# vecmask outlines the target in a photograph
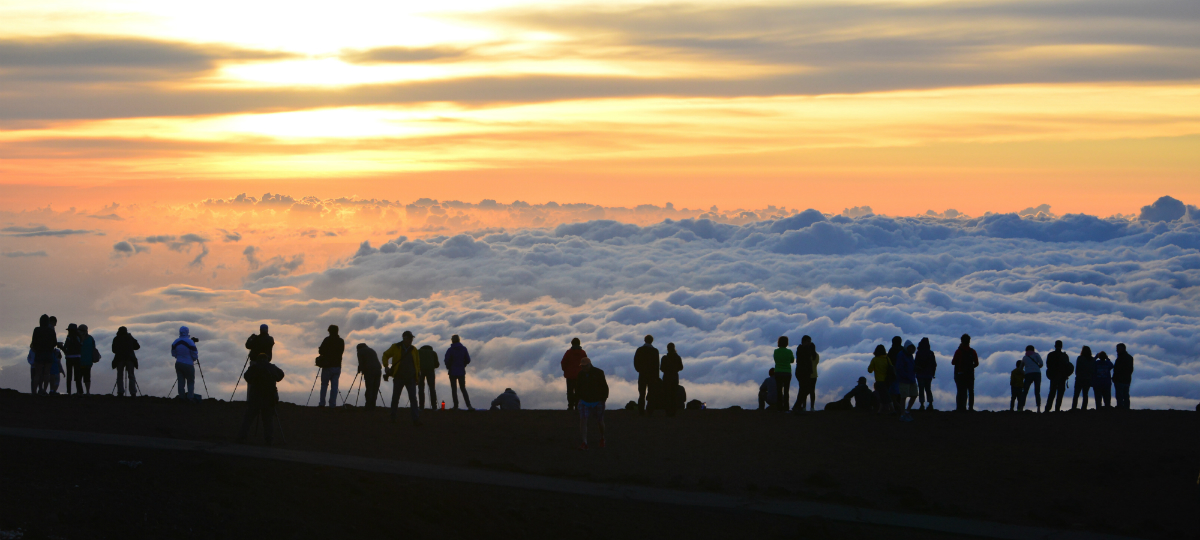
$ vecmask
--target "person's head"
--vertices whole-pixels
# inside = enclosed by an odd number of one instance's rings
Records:
[[[457,335],[452,335],[451,338],[452,343],[456,344],[460,343],[460,337]]]
[[[402,341],[407,343],[411,343],[415,336],[411,331],[406,330],[402,334]]]
[[[928,337],[922,337],[918,344],[918,348],[922,350],[926,350],[930,349],[930,343]]]
[[[117,331],[117,335],[128,335],[129,333],[127,327],[123,326],[120,326]]]
[[[1028,355],[1028,353],[1032,353],[1036,351],[1036,348],[1032,345],[1027,345],[1026,349],[1025,347],[1025,351]]]
[[[1081,356],[1090,357],[1092,356],[1092,350],[1091,352],[1090,346],[1083,346],[1081,349]]]
[[[801,344],[803,345],[807,345],[812,343],[812,338],[808,335],[804,335],[801,340]]]
[[[894,336],[891,341],[893,347],[900,347],[902,342],[902,338],[899,336]]]
[[[180,337],[188,337],[190,333],[190,332],[189,328],[185,326],[181,326],[179,329],[179,333]]]
[[[1061,351],[1063,346],[1063,342],[1060,340],[1056,340],[1055,343],[1055,350],[1057,351]]]
[[[76,335],[78,329],[76,323],[72,323],[68,325],[67,329],[68,335]]]
[[[579,360],[580,370],[583,371],[590,369],[592,366],[592,362],[589,357],[584,357]]]
[[[858,385],[865,385],[867,380],[865,377],[859,377],[857,383],[858,381]]]
[[[645,344],[649,345],[653,343],[654,339],[652,335],[645,335],[644,340]]]
[[[1126,345],[1123,343],[1117,343],[1116,348],[1117,352],[1123,354],[1127,352]]]
[[[884,345],[880,344],[875,348],[874,354],[877,356],[886,355],[887,355],[887,350]]]
[[[268,325],[266,324],[261,324],[260,327],[260,334],[266,336],[264,335],[268,335]]]
[[[1105,351],[1100,351],[1096,356],[1097,359],[1106,360],[1109,358]]]
[[[1023,366],[1023,364],[1021,360],[1017,360],[1019,361],[1016,361],[1016,367],[1017,369],[1021,369]]]
[[[58,321],[56,316],[50,316],[49,319],[49,325],[52,327],[56,327]]]
[[[328,330],[329,335],[333,336],[337,336],[339,331],[339,327],[336,325],[330,325],[327,330]]]
[[[960,339],[961,341],[962,346],[969,346],[971,341],[971,336],[968,335],[970,334],[963,334]]]
[[[86,324],[83,324],[79,325],[78,330],[79,331],[81,335],[86,336],[88,335],[88,327]]]
[[[914,353],[916,350],[916,346],[909,340],[904,341],[904,350],[910,354]]]
[[[775,369],[774,368],[770,368],[768,374],[770,377],[774,377],[775,373]]]
[[[674,342],[669,342],[666,347],[668,352],[673,353],[677,352],[676,351]]]
[[[789,343],[788,337],[784,336],[780,336],[777,341],[778,347],[787,347]]]
[[[44,314],[40,316],[39,321],[39,326],[44,327],[49,325],[50,318],[48,314]]]
[[[574,348],[580,348],[581,346],[581,340],[577,337],[576,337],[571,340],[571,346]]]
[[[358,351],[362,351],[368,348],[367,344],[363,343],[359,343],[356,347]]]

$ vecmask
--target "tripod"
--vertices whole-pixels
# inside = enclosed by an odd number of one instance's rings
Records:
[[[233,401],[233,398],[236,393],[237,388],[244,374],[252,353],[248,353],[246,360],[244,364],[243,368],[240,373],[232,393],[231,394],[230,401]]]
[[[207,398],[212,399],[208,391],[205,378],[204,379],[203,371],[198,360],[195,363],[198,370],[202,379],[202,382],[204,386]]]
[[[286,436],[282,421],[278,413],[278,402],[272,410],[276,425],[278,426],[283,445],[287,445]],[[263,422],[261,413],[259,414],[253,427],[251,437],[257,434],[258,428]]]

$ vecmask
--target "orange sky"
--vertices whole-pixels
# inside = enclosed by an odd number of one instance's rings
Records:
[[[1191,203],[1200,200],[1200,14],[1194,1],[1160,0],[1136,5],[1014,2],[734,3],[439,2],[435,11],[383,2],[343,2],[336,6],[231,2],[0,2],[0,38],[0,187],[3,210],[148,202],[181,203],[242,193],[284,192],[294,196],[582,202],[611,206],[673,203],[678,207],[813,207],[830,213],[860,204],[901,216],[951,207],[974,215],[1050,203],[1056,212],[1131,213],[1165,193]]]

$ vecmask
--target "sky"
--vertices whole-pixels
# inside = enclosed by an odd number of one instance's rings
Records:
[[[181,324],[202,338],[201,355],[210,387],[230,392],[245,356],[240,343],[265,320],[279,337],[285,399],[303,402],[315,370],[310,357],[329,323],[380,351],[407,329],[443,351],[450,334],[459,333],[477,357],[474,385],[488,398],[511,386],[532,406],[560,407],[557,360],[574,335],[612,375],[615,400],[636,394],[626,360],[647,332],[681,348],[689,393],[716,406],[752,405],[776,336],[812,334],[823,357],[820,401],[836,399],[864,372],[870,349],[894,335],[929,338],[947,361],[961,333],[971,332],[984,359],[980,406],[1006,406],[1008,366],[1029,341],[1044,352],[1057,339],[1110,352],[1122,339],[1138,359],[1135,405],[1191,408],[1200,396],[1200,345],[1193,331],[1200,317],[1200,151],[1200,4],[1190,0],[1115,1],[669,2],[287,2],[1,1],[0,50],[0,377],[0,386],[24,389],[28,334],[42,312],[91,326],[103,345],[124,324],[146,345],[142,380],[164,395],[172,372],[165,350]],[[948,376],[934,385],[943,404],[953,389]],[[112,385],[112,370],[99,369],[97,387]]]

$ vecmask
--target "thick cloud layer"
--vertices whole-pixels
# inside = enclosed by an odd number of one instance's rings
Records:
[[[327,269],[302,274],[303,255],[258,259],[258,249],[245,248],[244,257],[259,262],[241,287],[217,288],[176,284],[126,296],[110,325],[126,324],[152,350],[165,349],[179,324],[187,324],[199,338],[209,385],[229,390],[245,358],[240,341],[266,320],[280,342],[279,358],[290,375],[283,388],[288,399],[303,402],[314,370],[311,359],[327,325],[338,324],[350,343],[366,342],[379,350],[407,329],[418,333],[417,341],[444,350],[452,333],[461,335],[475,358],[469,380],[478,407],[506,387],[515,388],[529,407],[561,407],[563,386],[558,362],[572,337],[580,337],[592,358],[612,375],[615,403],[636,397],[631,353],[646,333],[655,335],[660,348],[673,341],[684,358],[687,393],[714,406],[753,405],[777,336],[812,336],[822,356],[818,389],[820,402],[838,398],[864,373],[870,350],[896,335],[913,340],[929,336],[941,365],[934,389],[942,407],[951,405],[953,391],[948,360],[962,333],[970,333],[983,361],[978,378],[979,406],[1007,407],[1007,374],[1027,344],[1044,352],[1062,338],[1073,357],[1084,344],[1113,354],[1116,342],[1125,342],[1136,359],[1133,390],[1135,407],[1192,407],[1200,396],[1200,337],[1193,331],[1200,319],[1200,227],[1193,206],[1169,222],[1150,212],[1145,221],[1077,215],[1050,217],[1049,208],[965,219],[939,217],[895,218],[859,211],[830,216],[812,210],[741,224],[699,219],[667,220],[645,226],[605,220],[568,223],[546,228],[491,229],[421,238],[400,236],[381,244],[364,242]],[[146,376],[169,378],[169,364],[152,364]],[[345,379],[349,380],[355,361],[348,355]]]

